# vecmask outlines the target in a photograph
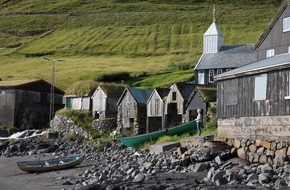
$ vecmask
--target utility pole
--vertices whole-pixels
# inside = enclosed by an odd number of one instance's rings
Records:
[[[55,86],[55,63],[56,61],[58,62],[62,62],[66,60],[53,60],[45,57],[42,57],[43,59],[51,62],[52,63],[51,74],[51,80],[50,97],[50,105],[49,118],[49,122],[52,121],[52,120],[54,116],[54,112],[55,98],[54,93],[55,95],[54,88],[55,90],[54,84]]]

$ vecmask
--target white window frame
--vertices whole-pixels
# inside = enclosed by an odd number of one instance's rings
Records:
[[[266,74],[264,75],[260,75],[255,77],[254,84],[254,100],[266,100],[267,94],[267,76]]]
[[[270,49],[266,51],[266,56],[267,58],[271,57],[275,55],[275,50],[274,49]]]
[[[284,99],[290,99],[290,70],[288,73],[288,95],[284,97],[286,98]]]
[[[205,77],[204,79],[205,72],[202,70],[203,71],[198,71],[198,84],[205,84],[205,79],[204,81]]]
[[[215,74],[214,70],[209,70],[208,79],[209,83],[214,83],[213,77]]]
[[[290,31],[290,17],[285,17],[287,18],[283,18],[283,32],[286,32]]]
[[[217,74],[221,74],[223,72],[222,69],[217,69]]]

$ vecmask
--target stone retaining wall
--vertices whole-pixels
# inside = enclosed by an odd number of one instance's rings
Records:
[[[268,163],[280,166],[284,164],[284,161],[288,160],[288,159],[290,155],[290,142],[285,141],[271,140],[259,139],[255,140],[247,139],[224,139],[223,141],[231,147],[232,147],[232,152],[237,152],[237,154],[240,158],[245,159],[251,162],[252,163]]]

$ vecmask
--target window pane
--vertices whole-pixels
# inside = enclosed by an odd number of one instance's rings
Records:
[[[209,81],[210,83],[214,82],[213,78],[214,74],[214,70],[209,70]]]
[[[267,76],[258,76],[260,77],[255,77],[255,95],[254,100],[266,100],[266,94],[267,80]]]
[[[290,17],[286,17],[288,18],[284,18],[283,21],[283,32],[285,32],[290,31]]]

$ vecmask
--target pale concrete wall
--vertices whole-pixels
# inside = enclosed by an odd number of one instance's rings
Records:
[[[258,117],[242,117],[238,118],[222,119],[223,118],[218,119],[218,130],[217,134],[219,139],[232,139],[236,138],[249,139],[257,139],[280,140],[289,140],[288,138],[290,135],[290,116],[262,116]]]

